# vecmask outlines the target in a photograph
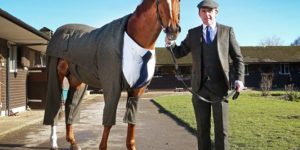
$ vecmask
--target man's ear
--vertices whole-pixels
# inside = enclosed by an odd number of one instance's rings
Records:
[[[217,9],[215,9],[216,13],[216,17],[218,14],[219,10]]]

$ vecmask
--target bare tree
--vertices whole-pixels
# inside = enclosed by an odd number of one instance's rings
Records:
[[[300,46],[300,37],[298,37],[292,44],[291,42],[291,46]]]
[[[282,38],[279,37],[274,35],[274,36],[263,39],[260,41],[259,45],[264,46],[278,46],[283,45],[284,41],[280,39]]]

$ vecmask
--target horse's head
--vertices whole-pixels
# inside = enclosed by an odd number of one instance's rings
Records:
[[[167,34],[167,38],[171,40],[175,40],[180,32],[181,30],[179,23],[180,19],[180,0],[156,0],[157,8],[157,13],[158,19],[165,33]]]

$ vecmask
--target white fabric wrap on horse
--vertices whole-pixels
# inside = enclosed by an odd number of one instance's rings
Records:
[[[50,42],[48,46],[46,54],[49,56],[52,56],[66,59],[67,60],[74,64],[70,69],[71,73],[75,74],[78,78],[86,83],[95,87],[101,87],[100,82],[104,85],[111,84],[112,78],[121,78],[122,74],[122,57],[123,41],[124,33],[130,14],[123,17],[113,21],[107,24],[100,28],[94,28],[86,25],[78,24],[71,24],[65,25],[57,29]],[[80,66],[80,69],[75,69]]]
[[[142,58],[145,54],[148,51],[152,53],[152,57],[150,59],[147,64],[148,75],[146,81],[144,82],[147,82],[151,80],[154,74],[156,59],[154,50],[148,50],[143,48],[139,45],[133,40],[129,37],[127,33],[125,31],[124,38],[123,57],[122,64],[123,64],[122,68],[124,76],[126,80],[130,87],[133,87],[135,83],[136,83],[140,76],[140,72],[143,61]]]

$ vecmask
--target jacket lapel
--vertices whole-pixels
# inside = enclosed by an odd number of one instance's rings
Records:
[[[199,50],[199,58],[201,53],[202,53],[202,44],[204,43],[201,43],[206,41],[203,39],[203,25],[202,25],[196,30],[198,30],[197,33],[196,37],[198,38],[196,38],[198,45],[196,46],[200,48],[198,48]]]
[[[223,47],[222,41],[223,43],[223,41],[219,39],[223,39],[222,38],[223,31],[221,27],[217,22],[217,48],[218,54],[222,68],[224,69],[224,61],[223,63],[224,59],[223,52],[222,53]]]

